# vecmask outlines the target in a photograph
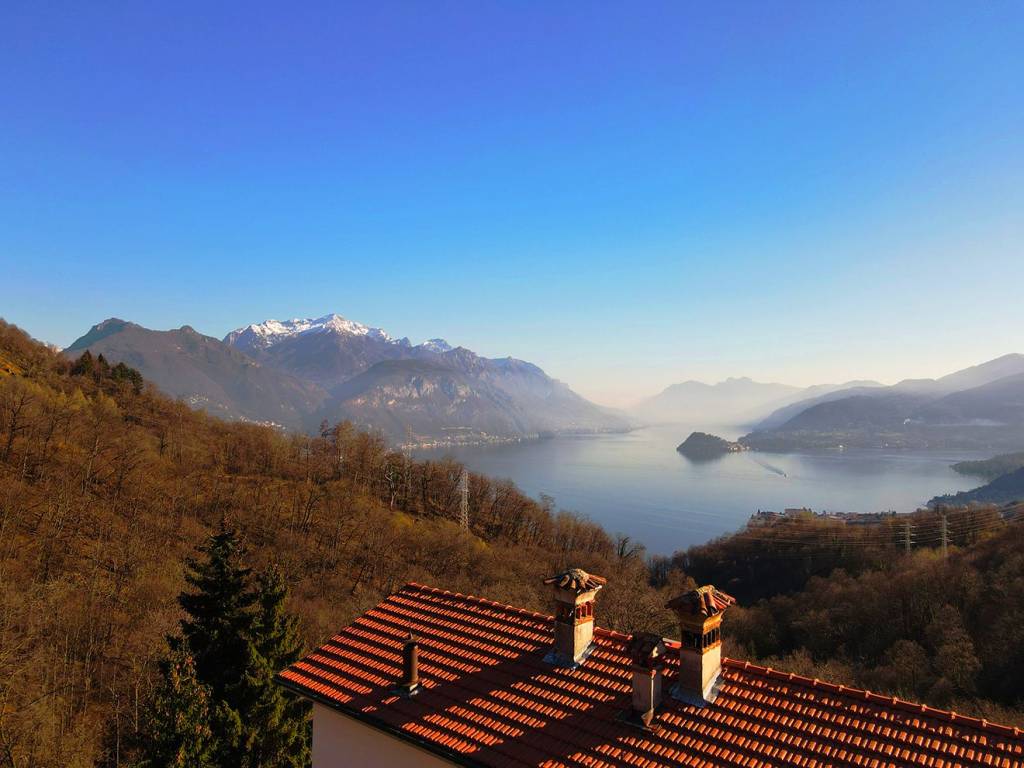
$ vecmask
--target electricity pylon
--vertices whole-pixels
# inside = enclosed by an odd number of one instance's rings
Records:
[[[463,467],[459,482],[460,501],[459,516],[459,524],[462,529],[468,531],[469,529],[469,507],[468,503],[469,485],[468,471]]]

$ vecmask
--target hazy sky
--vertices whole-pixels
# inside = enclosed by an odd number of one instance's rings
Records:
[[[484,354],[527,358],[596,400],[617,405],[689,377],[713,381],[733,374],[798,383],[941,374],[1024,346],[1024,3],[930,2],[402,3],[53,3],[11,1],[0,11],[0,314],[42,339],[65,345],[104,317],[119,316],[158,329],[190,324],[213,336],[258,319],[339,313],[417,340],[440,335]]]

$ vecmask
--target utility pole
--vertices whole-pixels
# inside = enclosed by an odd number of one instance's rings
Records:
[[[469,531],[469,519],[468,496],[469,491],[468,476],[468,471],[463,467],[459,482],[460,501],[459,520],[460,527],[464,530]]]
[[[904,525],[904,546],[905,552],[909,554],[911,550],[912,539],[911,538],[911,524],[909,520],[907,520]]]
[[[948,519],[944,511],[941,515],[941,550],[943,558],[948,558]]]

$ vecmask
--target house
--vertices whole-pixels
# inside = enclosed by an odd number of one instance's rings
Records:
[[[313,702],[313,768],[352,766],[627,766],[863,766],[874,768],[913,766],[1024,766],[1024,734],[1020,730],[902,700],[721,657],[720,623],[733,599],[710,585],[681,595],[669,604],[679,616],[681,643],[650,634],[627,635],[595,627],[595,599],[606,581],[577,568],[548,579],[555,608],[554,617],[418,584],[408,584],[277,677],[282,686]]]

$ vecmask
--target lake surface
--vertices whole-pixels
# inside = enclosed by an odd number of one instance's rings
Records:
[[[560,508],[581,512],[611,532],[622,532],[644,543],[651,553],[666,554],[740,528],[757,509],[781,510],[788,507],[809,507],[816,511],[876,512],[886,510],[910,512],[936,495],[977,487],[982,481],[957,475],[949,466],[957,460],[989,457],[978,453],[851,451],[822,454],[773,454],[753,452],[730,454],[709,462],[693,462],[674,450],[692,430],[677,426],[644,428],[627,434],[568,437],[503,445],[424,450],[416,454],[422,457],[451,455],[476,471],[495,477],[510,479],[534,498],[543,492],[553,497]],[[714,433],[735,440],[736,429],[721,428]]]

